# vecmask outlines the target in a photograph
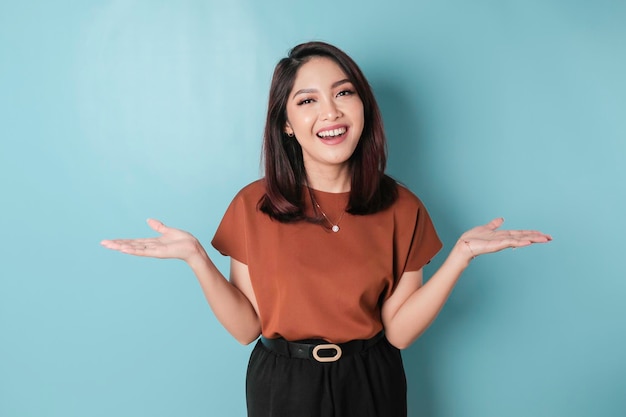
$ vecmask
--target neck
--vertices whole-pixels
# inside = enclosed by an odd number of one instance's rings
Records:
[[[350,191],[351,187],[351,178],[348,166],[346,166],[332,170],[317,170],[307,169],[307,178],[308,186],[313,189],[325,192],[334,193],[341,193]]]

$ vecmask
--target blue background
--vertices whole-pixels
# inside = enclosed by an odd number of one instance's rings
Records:
[[[626,283],[624,279],[626,108],[626,2],[620,1],[510,0],[322,1],[299,3],[284,0],[174,1],[0,1],[0,9],[0,258],[0,416],[244,416],[244,377],[250,346],[242,347],[215,321],[190,270],[181,262],[132,258],[100,248],[100,239],[149,235],[144,219],[150,216],[195,233],[207,247],[225,208],[239,188],[260,176],[260,144],[272,66],[295,44],[316,38],[336,44],[353,56],[371,82],[383,111],[390,144],[390,171],[424,200],[447,247],[429,266],[430,274],[464,230],[502,215],[510,228],[537,228],[554,235],[553,243],[478,258],[468,269],[435,324],[404,355],[409,382],[410,415],[439,417],[626,416]],[[210,248],[213,258],[226,273],[228,261]]]

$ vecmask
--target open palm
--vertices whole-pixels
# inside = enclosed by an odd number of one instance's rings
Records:
[[[496,252],[508,248],[514,248],[526,246],[536,243],[545,243],[552,240],[551,236],[538,231],[528,230],[499,230],[499,228],[504,222],[504,218],[497,218],[487,224],[475,227],[462,234],[460,238],[470,249],[473,256]]]
[[[190,259],[193,255],[197,254],[201,247],[197,239],[189,233],[182,230],[168,227],[158,220],[152,219],[148,219],[148,225],[161,235],[157,237],[130,239],[123,239],[103,240],[101,243],[104,247],[131,255],[158,258],[173,258],[185,260]]]

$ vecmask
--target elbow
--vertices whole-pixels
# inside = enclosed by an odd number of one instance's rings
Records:
[[[418,337],[412,338],[408,337],[404,334],[396,332],[385,330],[385,334],[389,343],[397,349],[402,350],[409,348],[412,344]]]
[[[236,339],[241,345],[245,346],[250,345],[250,344],[258,339],[258,335],[254,337],[236,337]]]
[[[396,348],[402,350],[406,348],[406,342],[397,337],[393,331],[385,330],[385,335],[389,343]]]
[[[412,344],[405,341],[401,341],[391,340],[388,339],[390,344],[396,348],[400,350],[403,350],[407,348]]]
[[[253,328],[246,330],[248,331],[243,331],[235,333],[231,333],[236,340],[241,344],[245,346],[250,344],[257,340],[261,333],[260,326]]]

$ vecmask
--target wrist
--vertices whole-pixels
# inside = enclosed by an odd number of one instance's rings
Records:
[[[457,241],[450,254],[450,258],[456,263],[465,268],[470,264],[472,260],[476,258],[476,254],[472,249],[470,242],[461,238]]]
[[[185,261],[191,268],[195,270],[203,266],[206,266],[209,261],[209,258],[206,252],[198,240],[194,240],[192,248],[189,255],[185,260]]]
[[[470,254],[471,257],[470,257],[469,261],[474,260],[476,257],[477,256],[472,249],[470,242],[467,240],[465,240],[461,239],[461,240],[465,245]]]

